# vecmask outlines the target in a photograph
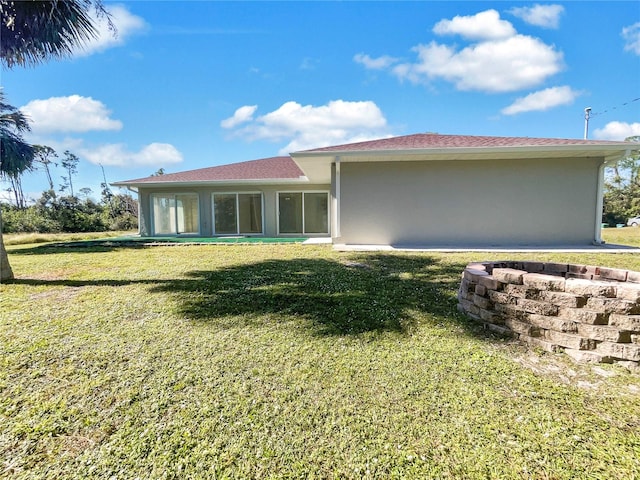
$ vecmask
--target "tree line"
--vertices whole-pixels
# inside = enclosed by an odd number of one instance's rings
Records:
[[[620,224],[626,224],[628,218],[640,215],[640,155],[637,150],[635,152],[606,169],[605,177],[604,200],[603,223],[613,226]],[[640,136],[635,136],[625,139],[628,141],[640,143]]]
[[[131,195],[112,192],[103,173],[104,180],[101,184],[100,200],[96,202],[91,197],[93,191],[87,187],[74,189],[74,176],[78,173],[79,157],[67,149],[61,157],[53,148],[43,145],[32,145],[34,155],[23,170],[6,176],[10,186],[7,190],[12,199],[11,203],[5,202],[1,205],[3,213],[3,233],[25,233],[30,232],[43,233],[105,231],[110,230],[128,230],[137,228],[137,203]],[[29,201],[23,192],[22,179],[24,173],[37,170],[43,171],[49,186],[35,202]],[[52,167],[62,166],[63,172],[57,190],[52,173]]]

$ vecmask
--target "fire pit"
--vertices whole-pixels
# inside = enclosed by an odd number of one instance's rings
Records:
[[[537,262],[501,261],[468,264],[463,273],[458,295],[460,310],[495,332],[512,335],[527,343],[552,352],[563,351],[578,362],[620,363],[630,368],[638,368],[640,364],[640,272],[593,266]]]

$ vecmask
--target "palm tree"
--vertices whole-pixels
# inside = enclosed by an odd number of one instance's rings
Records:
[[[11,68],[15,66],[34,66],[45,62],[53,58],[63,58],[71,56],[76,48],[82,47],[89,41],[97,37],[97,31],[91,18],[90,11],[92,5],[98,17],[103,16],[108,19],[111,30],[116,31],[101,0],[0,0],[0,62],[4,67]],[[0,118],[1,146],[0,175],[5,176],[17,175],[31,167],[34,155],[33,147],[22,141],[21,133],[29,130],[27,119],[16,109],[5,103],[3,94],[0,100],[2,110]],[[2,226],[0,217],[0,282],[13,278],[13,274],[2,239]]]
[[[97,16],[109,18],[109,27],[116,31],[101,0],[23,0],[13,1],[1,0],[0,9],[2,17],[0,55],[3,63],[10,68],[16,65],[23,66],[33,66],[54,58],[63,58],[71,56],[76,48],[83,46],[98,35],[90,15],[90,10],[93,4]]]
[[[31,168],[35,153],[33,147],[24,142],[21,135],[30,129],[27,119],[18,109],[6,103],[4,97],[4,92],[0,89],[0,179],[17,180],[23,172]],[[0,282],[13,278],[13,273],[9,263],[1,233],[2,229],[2,219],[0,213]]]

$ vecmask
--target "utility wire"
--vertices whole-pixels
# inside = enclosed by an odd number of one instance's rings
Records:
[[[602,115],[610,112],[611,111],[628,106],[633,103],[639,101],[640,101],[640,97],[631,100],[627,102],[622,103],[621,105],[610,107],[604,110],[596,112],[592,112],[590,113],[590,117],[592,117]]]

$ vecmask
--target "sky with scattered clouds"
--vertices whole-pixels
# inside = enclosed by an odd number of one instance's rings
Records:
[[[583,138],[585,107],[591,107],[589,138],[621,140],[640,133],[640,8],[637,1],[501,2],[450,1],[434,2],[336,2],[105,1],[118,32],[111,32],[105,19],[95,18],[98,38],[79,49],[72,59],[51,62],[34,68],[2,70],[2,86],[9,103],[20,108],[32,121],[29,142],[52,146],[61,157],[66,149],[81,157],[76,185],[87,186],[98,196],[103,167],[109,182],[144,177],[160,169],[173,172],[267,157],[317,147],[422,132],[446,134]],[[25,191],[34,199],[46,186],[45,172],[35,171],[24,178]]]

